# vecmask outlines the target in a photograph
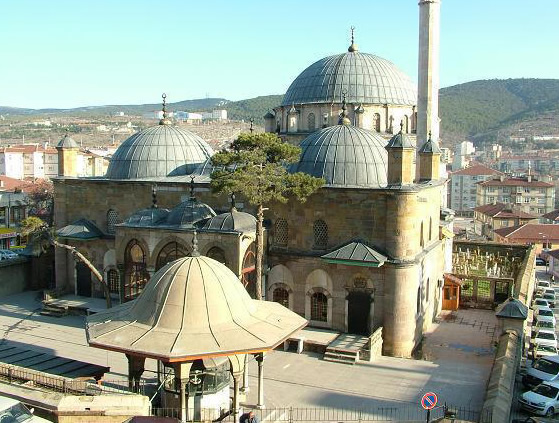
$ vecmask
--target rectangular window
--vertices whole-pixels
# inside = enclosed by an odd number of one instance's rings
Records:
[[[509,222],[505,220],[504,219],[501,223],[501,227],[507,227],[509,226]]]
[[[525,187],[524,190],[525,193],[530,193],[530,188],[529,187]]]
[[[510,192],[510,187],[503,187],[502,189],[503,193],[510,193],[511,191]]]
[[[524,199],[524,203],[530,203],[530,198],[529,197],[525,197]]]

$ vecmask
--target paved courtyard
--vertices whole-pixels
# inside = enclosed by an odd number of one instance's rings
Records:
[[[265,377],[265,407],[324,407],[350,409],[355,408],[398,407],[419,406],[419,401],[423,393],[433,391],[439,395],[439,401],[479,411],[482,404],[493,355],[494,329],[496,322],[493,311],[467,310],[445,315],[427,335],[421,352],[423,359],[417,360],[383,357],[372,363],[360,363],[354,366],[324,361],[317,354],[273,351],[266,358],[264,367]],[[62,356],[111,367],[111,372],[105,379],[126,379],[127,365],[125,355],[87,347],[84,328],[84,316],[68,316],[57,318],[38,315],[41,305],[37,293],[27,292],[3,298],[0,308],[0,342],[24,344],[27,348],[43,350]],[[254,404],[256,399],[256,363],[252,361],[250,367],[250,381],[251,389],[246,400],[246,404]],[[145,377],[154,377],[155,361],[147,361]]]

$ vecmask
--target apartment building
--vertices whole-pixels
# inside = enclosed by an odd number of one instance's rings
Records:
[[[475,163],[469,167],[455,171],[450,174],[450,182],[449,191],[450,201],[449,199],[450,208],[454,210],[457,215],[466,216],[473,216],[473,209],[476,207],[477,183],[483,181],[490,179],[494,177],[504,175],[500,172],[485,165]]]

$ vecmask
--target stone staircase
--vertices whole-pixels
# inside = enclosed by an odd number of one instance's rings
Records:
[[[48,301],[44,301],[43,303],[43,307],[39,314],[41,315],[55,317],[62,317],[68,315],[68,307],[66,306],[49,303]]]
[[[335,362],[353,365],[359,360],[360,351],[367,345],[368,337],[354,334],[341,334],[327,346],[323,359],[327,361]]]

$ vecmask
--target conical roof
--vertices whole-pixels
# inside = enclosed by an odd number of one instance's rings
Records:
[[[156,273],[136,300],[88,317],[86,328],[87,339],[91,346],[155,358],[165,361],[184,361],[220,355],[264,351],[274,348],[306,324],[306,320],[278,303],[251,299],[244,287],[235,274],[224,265],[208,257],[198,256],[182,258],[168,264]]]
[[[79,148],[79,146],[76,141],[66,134],[59,142],[56,146],[56,148]]]

